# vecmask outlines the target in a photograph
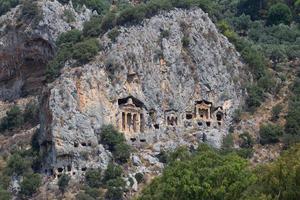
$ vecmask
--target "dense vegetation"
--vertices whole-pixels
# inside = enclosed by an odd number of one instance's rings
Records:
[[[300,146],[296,145],[282,155],[277,161],[251,169],[246,160],[233,153],[224,153],[210,148],[206,146],[201,146],[195,153],[190,153],[186,150],[176,154],[176,156],[168,165],[161,176],[154,179],[150,186],[144,189],[139,199],[141,200],[154,199],[177,199],[181,200],[188,199],[203,199],[224,200],[228,199],[241,200],[252,200],[256,199],[267,200],[275,199],[290,200],[294,200],[299,199],[300,195],[298,188],[300,184],[298,179],[300,166],[300,161],[299,157],[300,151]]]
[[[6,112],[6,116],[0,120],[0,134],[5,134],[8,132],[21,127],[25,125],[29,125],[33,126],[37,125],[38,121],[38,109],[37,102],[33,101],[32,101],[28,103],[23,111],[16,105],[12,106],[11,109]]]
[[[14,151],[10,156],[6,158],[6,165],[2,168],[0,168],[0,199],[6,200],[10,199],[11,194],[3,190],[7,190],[10,185],[12,178],[20,180],[20,191],[18,195],[21,199],[27,199],[37,192],[41,184],[41,175],[37,173],[40,171],[41,162],[41,158],[39,154],[39,148],[37,144],[37,136],[38,132],[36,132],[33,137],[32,140],[31,148],[27,149],[23,149],[19,148],[20,149]]]
[[[300,93],[300,74],[299,72],[294,82],[292,89],[293,94],[290,99],[289,105],[289,109],[286,118],[285,133],[285,142],[288,144],[295,143],[300,141]]]

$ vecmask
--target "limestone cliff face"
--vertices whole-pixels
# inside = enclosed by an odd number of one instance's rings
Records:
[[[250,78],[244,71],[244,67],[239,55],[225,37],[220,34],[206,13],[199,9],[193,10],[176,10],[156,16],[144,22],[140,25],[119,28],[120,34],[114,43],[105,35],[98,41],[102,43],[103,49],[91,63],[74,68],[65,67],[60,78],[50,85],[46,91],[43,99],[44,113],[43,111],[41,126],[44,149],[48,156],[47,167],[57,170],[57,168],[67,169],[66,165],[70,166],[70,171],[77,172],[84,168],[105,166],[109,159],[109,152],[105,151],[102,145],[98,143],[97,134],[101,135],[100,129],[103,124],[113,124],[122,131],[123,127],[124,114],[122,114],[123,104],[130,103],[129,96],[135,105],[140,107],[141,111],[140,116],[144,120],[136,121],[144,127],[135,131],[124,131],[128,140],[132,145],[140,147],[141,152],[144,146],[155,146],[153,152],[158,151],[162,148],[174,148],[180,144],[194,145],[203,140],[219,148],[223,135],[227,134],[232,118],[233,111],[242,103],[244,94],[241,83]],[[202,103],[211,106],[210,119],[199,119],[197,107],[195,106]],[[219,110],[223,114],[219,124],[216,115]],[[176,118],[176,123],[168,121]],[[190,41],[188,45],[183,46],[186,41]],[[83,153],[89,155],[83,157]]]
[[[27,18],[22,15],[22,4],[16,7],[6,14],[0,17],[0,100],[12,100],[30,94],[37,94],[45,78],[44,74],[48,60],[52,58],[55,52],[55,41],[59,34],[73,28],[82,29],[84,21],[88,20],[92,14],[90,10],[83,8],[81,12],[76,12],[73,8],[71,4],[63,6],[58,1],[52,1],[42,0],[37,2],[37,12],[35,18]],[[72,20],[66,18],[72,16]]]

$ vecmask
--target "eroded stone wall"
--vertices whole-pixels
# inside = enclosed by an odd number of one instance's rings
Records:
[[[102,43],[103,49],[91,63],[75,68],[65,67],[60,78],[48,87],[44,116],[44,122],[49,122],[41,125],[42,135],[52,146],[47,152],[47,167],[56,169],[70,163],[75,170],[84,167],[103,167],[109,162],[110,153],[104,149],[102,145],[97,143],[97,135],[104,124],[112,124],[118,128],[118,119],[122,111],[119,106],[118,100],[129,96],[133,96],[143,103],[146,108],[143,112],[145,121],[145,131],[138,133],[135,143],[129,139],[129,143],[143,148],[142,142],[148,145],[157,145],[174,148],[178,144],[194,144],[205,141],[217,147],[221,145],[222,138],[228,131],[232,118],[233,111],[243,102],[244,91],[241,83],[251,78],[245,73],[244,66],[239,55],[226,38],[219,33],[207,14],[200,9],[190,10],[175,10],[144,21],[141,25],[120,28],[120,34],[114,43],[105,35],[98,41]],[[221,125],[215,120],[210,123],[186,119],[187,113],[193,119],[195,114],[195,102],[205,100],[211,102],[216,109],[222,108],[223,117]],[[166,122],[166,113],[169,109],[173,111],[169,119],[176,120],[171,127]],[[190,42],[188,48],[182,45],[182,38],[187,36]],[[161,31],[168,31],[170,35],[166,38],[162,37]],[[91,141],[91,146],[80,144]],[[216,113],[210,113],[216,118]],[[46,117],[51,115],[51,121]],[[88,156],[82,156],[86,151]],[[66,155],[69,159],[64,159]]]

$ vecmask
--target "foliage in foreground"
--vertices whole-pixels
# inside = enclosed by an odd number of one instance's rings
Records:
[[[243,199],[252,200],[258,199],[267,200],[298,200],[300,197],[300,178],[300,144],[296,144],[288,150],[284,152],[279,158],[279,159],[271,163],[260,166],[256,168],[254,172],[258,178],[255,184],[251,185],[246,193],[244,194]]]
[[[149,187],[144,190],[139,200],[156,199],[158,200],[163,199],[185,200],[192,199],[218,199],[222,200],[231,199],[238,199],[248,186],[254,183],[256,178],[254,174],[248,169],[248,162],[235,154],[220,155],[220,153],[206,146],[200,146],[195,155],[193,155],[188,159],[179,160],[177,159],[170,163],[165,169],[162,176],[157,178],[151,183]]]
[[[162,176],[155,178],[151,184],[143,190],[139,200],[162,199],[181,199],[179,200],[192,199],[223,200],[229,199],[242,200],[296,200],[300,198],[300,180],[300,144],[296,144],[282,154],[276,161],[250,169],[247,161],[236,155],[231,153],[227,154],[223,154],[205,146],[200,147],[194,155],[179,157],[182,159],[174,159],[165,169]]]

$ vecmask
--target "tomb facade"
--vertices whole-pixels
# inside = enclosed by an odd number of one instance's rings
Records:
[[[205,121],[211,121],[211,116],[212,102],[206,101],[207,100],[202,100],[200,101],[196,101],[195,104],[195,118],[198,119]]]
[[[166,126],[169,126],[174,127],[178,126],[178,117],[177,110],[166,110],[165,113],[165,118]]]
[[[143,133],[145,129],[145,117],[144,119],[145,113],[145,107],[143,103],[137,99],[131,96],[128,97],[123,99],[119,99],[118,103],[119,105],[119,117],[118,122],[119,130],[124,133],[126,138],[133,138],[140,133]]]

